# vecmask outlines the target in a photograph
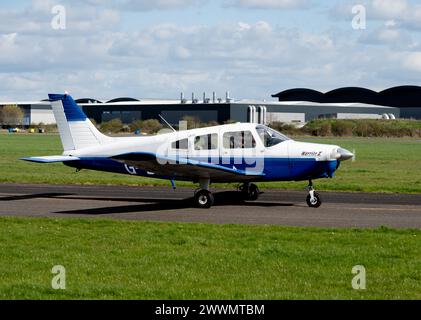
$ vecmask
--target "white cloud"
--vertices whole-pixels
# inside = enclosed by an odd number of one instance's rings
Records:
[[[138,97],[176,97],[180,91],[192,91],[201,92],[205,90],[223,92],[230,89],[236,97],[269,98],[272,93],[288,87],[303,86],[328,88],[355,83],[371,71],[378,55],[368,59],[345,41],[338,41],[332,36],[276,27],[264,21],[253,23],[225,23],[214,26],[181,26],[173,24],[154,25],[136,32],[96,33],[83,37],[78,34],[62,38],[46,35],[36,37],[9,35],[3,43],[16,52],[9,70],[6,64],[0,64],[1,75],[9,77],[13,74],[13,83],[4,88],[0,95],[9,96],[15,91],[30,98],[42,96],[53,90],[68,90],[78,97],[85,96],[103,98],[127,95]],[[26,85],[28,90],[21,90]],[[35,42],[38,47],[34,49]]]
[[[291,9],[304,8],[310,4],[310,0],[227,0],[225,5],[237,7],[241,7],[253,9]]]
[[[187,8],[188,7],[203,4],[206,0],[153,0],[155,1],[147,0],[122,0],[118,2],[114,5],[125,10],[143,11],[160,10],[171,10]]]
[[[395,25],[386,23],[385,25],[372,30],[371,29],[366,32],[362,33],[359,42],[366,45],[370,45],[389,46],[393,50],[398,52],[404,50],[413,49],[417,46],[412,37],[410,32],[404,29],[400,29]]]
[[[402,64],[404,68],[411,71],[415,71],[421,73],[421,52],[409,52],[411,53],[407,53],[402,56]]]
[[[11,11],[0,10],[0,80],[2,84],[0,99],[43,99],[48,92],[68,90],[77,97],[112,98],[119,96],[150,97],[178,97],[180,91],[191,92],[216,91],[221,94],[229,89],[236,98],[269,98],[270,94],[293,87],[311,87],[322,90],[351,85],[366,86],[375,89],[414,81],[418,82],[421,75],[421,45],[417,42],[411,29],[402,27],[405,10],[400,7],[400,17],[392,18],[388,12],[383,10],[384,24],[360,33],[341,30],[334,25],[326,32],[282,25],[262,18],[266,12],[259,11],[260,21],[249,18],[248,13],[230,22],[194,23],[152,23],[142,27],[120,28],[124,13],[117,9],[115,1],[100,2],[96,0],[65,2],[69,14],[68,29],[64,31],[53,31],[50,26],[51,14],[49,8],[55,1],[49,0],[48,5],[38,0],[25,10]],[[166,2],[165,8],[194,4],[190,1],[175,1],[170,4]],[[267,7],[273,5],[273,1],[259,2]],[[277,6],[288,2],[277,1]],[[242,3],[252,5],[252,1]]]
[[[372,9],[374,10],[375,14],[385,19],[392,19],[405,17],[408,13],[408,11],[411,7],[406,0],[372,0]]]

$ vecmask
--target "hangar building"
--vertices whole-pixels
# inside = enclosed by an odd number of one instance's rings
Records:
[[[124,98],[103,101],[92,98],[79,99],[75,101],[81,106],[88,117],[94,119],[98,124],[116,118],[122,119],[123,123],[128,124],[136,120],[159,119],[160,114],[172,124],[176,124],[185,116],[193,116],[199,118],[203,122],[216,121],[220,123],[231,121],[264,123],[277,122],[303,124],[314,119],[323,118],[356,119],[401,118],[408,118],[421,119],[421,87],[407,86],[393,88],[380,92],[370,90],[362,88],[342,88],[325,93],[308,89],[291,89],[272,95],[279,101],[238,100],[230,99],[228,92],[225,99],[217,99],[215,93],[210,99],[204,94],[202,99],[196,99],[193,94],[192,99],[185,99],[183,95],[178,100],[163,100]],[[24,111],[25,116],[24,125],[44,123],[51,124],[55,121],[47,100],[30,102],[0,102],[0,106],[11,104],[19,105]]]
[[[400,117],[407,119],[421,119],[421,86],[401,86],[391,88],[378,92],[364,88],[354,87],[341,88],[325,93],[309,89],[292,89],[281,92],[272,96],[282,102],[307,101],[317,103],[324,105],[334,103],[360,103],[364,104],[391,107],[400,109]]]

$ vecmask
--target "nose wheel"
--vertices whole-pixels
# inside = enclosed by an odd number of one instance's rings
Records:
[[[309,193],[306,200],[309,207],[312,208],[318,208],[322,205],[322,201],[320,196],[319,194],[315,192],[312,181],[310,179],[309,184],[308,188],[309,192]]]
[[[242,197],[243,195],[244,200],[249,201],[257,201],[260,195],[260,191],[258,187],[254,184],[250,184],[246,183],[240,187],[240,191],[242,192]]]

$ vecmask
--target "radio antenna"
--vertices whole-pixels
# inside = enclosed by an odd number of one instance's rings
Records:
[[[160,114],[159,113],[159,117],[165,122],[165,124],[175,132],[176,132],[176,131],[173,126],[171,126],[167,120]]]

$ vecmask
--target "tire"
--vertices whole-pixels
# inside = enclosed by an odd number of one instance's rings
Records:
[[[322,201],[321,198],[318,193],[314,193],[314,195],[315,201],[312,203],[310,194],[307,197],[307,203],[310,208],[318,208],[322,205]]]
[[[196,207],[203,209],[207,209],[211,208],[214,203],[214,198],[211,192],[210,192],[206,190],[199,190],[195,195],[194,199]]]
[[[251,184],[248,189],[249,190],[245,189],[243,190],[244,198],[247,201],[255,201],[259,198],[260,194],[260,190],[259,189],[255,184]]]

